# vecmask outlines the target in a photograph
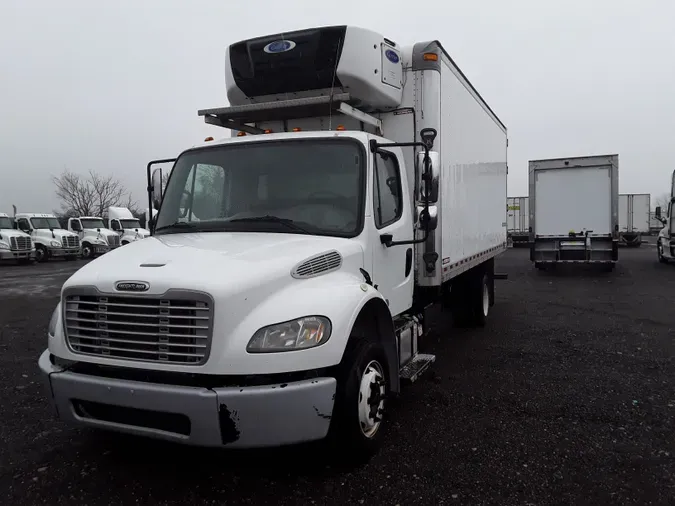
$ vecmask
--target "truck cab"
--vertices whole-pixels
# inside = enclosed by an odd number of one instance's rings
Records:
[[[35,246],[35,259],[39,262],[43,262],[51,258],[63,258],[66,260],[74,260],[81,254],[80,241],[78,235],[62,228],[57,217],[52,214],[34,213],[20,213],[15,216],[17,229],[29,234]]]
[[[150,236],[149,230],[141,226],[139,219],[134,216],[129,209],[122,207],[110,207],[108,210],[108,220],[110,229],[119,235],[121,244],[124,245]]]
[[[86,217],[68,218],[68,230],[78,235],[81,244],[82,258],[89,259],[103,254],[120,246],[120,239],[119,235],[106,227],[103,219],[99,217]]]
[[[30,235],[16,229],[12,219],[5,213],[0,213],[0,260],[15,260],[20,263],[28,263],[35,259],[35,248],[31,239]]]
[[[661,207],[656,207],[655,214],[655,218],[659,220],[664,226],[660,231],[657,238],[657,253],[659,262],[664,263],[672,262],[675,258],[675,171],[673,171],[671,178],[671,196],[664,215]]]

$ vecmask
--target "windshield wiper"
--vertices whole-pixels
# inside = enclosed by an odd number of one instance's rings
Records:
[[[257,222],[278,223],[283,225],[292,230],[300,232],[309,234],[310,232],[306,229],[299,225],[293,220],[270,215],[266,215],[264,216],[251,217],[243,218],[236,218],[228,221],[233,222]]]
[[[192,230],[197,228],[195,224],[187,222],[175,222],[175,223],[168,225],[156,228],[155,232],[172,229],[179,230],[187,229]]]

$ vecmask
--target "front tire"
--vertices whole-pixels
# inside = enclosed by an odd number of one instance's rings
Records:
[[[663,243],[660,239],[658,240],[657,241],[657,251],[658,261],[661,263],[668,263],[668,259],[664,257],[664,250]]]
[[[36,262],[40,263],[45,262],[48,258],[48,252],[46,248],[44,246],[40,245],[36,245],[36,251],[35,256]]]
[[[368,460],[379,448],[385,427],[384,422],[386,401],[389,391],[389,375],[385,353],[382,345],[367,337],[351,336],[337,373],[337,388],[328,441],[333,445],[332,449],[341,459],[345,457],[351,462],[362,463]]]
[[[85,259],[89,259],[93,257],[94,251],[93,247],[88,243],[83,243],[81,250],[82,258]]]

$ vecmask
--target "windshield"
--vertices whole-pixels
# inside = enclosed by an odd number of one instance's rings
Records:
[[[300,233],[346,237],[354,237],[360,233],[363,221],[364,149],[359,143],[346,139],[299,139],[286,141],[272,141],[218,146],[189,151],[180,156],[172,172],[157,219],[156,229],[160,234],[190,231],[242,231]]]
[[[10,229],[14,228],[10,219],[11,218],[5,217],[0,217],[0,229]]]
[[[32,229],[60,229],[61,227],[57,218],[51,217],[49,218],[31,218]]]
[[[82,218],[80,219],[83,229],[91,229],[106,228],[104,223],[102,219],[98,218]]]
[[[121,221],[120,219],[121,226],[126,229],[141,228],[139,220],[135,219],[122,219]]]

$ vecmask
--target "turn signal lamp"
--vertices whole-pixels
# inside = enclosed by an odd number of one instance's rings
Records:
[[[426,61],[438,61],[438,55],[435,53],[424,53],[423,56],[423,60]]]

